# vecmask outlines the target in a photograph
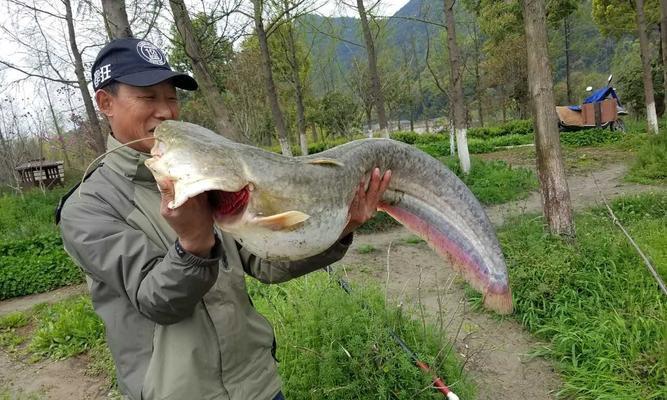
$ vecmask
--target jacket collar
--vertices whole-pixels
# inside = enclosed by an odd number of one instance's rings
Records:
[[[116,172],[135,182],[155,183],[155,179],[149,169],[145,166],[144,162],[151,157],[150,154],[140,152],[129,147],[125,146],[120,148],[109,154],[104,159],[104,164]],[[107,151],[123,145],[118,141],[110,134],[107,141]]]

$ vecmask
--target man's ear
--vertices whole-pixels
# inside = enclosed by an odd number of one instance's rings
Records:
[[[101,112],[107,117],[112,117],[113,115],[112,109],[113,97],[111,94],[102,89],[98,89],[95,94],[95,99],[98,107]]]

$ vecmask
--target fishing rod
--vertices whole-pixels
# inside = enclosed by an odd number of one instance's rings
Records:
[[[419,359],[417,353],[410,348],[393,329],[387,328],[389,334],[392,338],[409,357],[413,364],[431,377],[434,388],[444,395],[449,400],[459,400],[459,398],[449,387],[445,385],[444,380],[437,376],[437,374],[431,369],[429,365]],[[342,278],[338,278],[338,285],[348,294],[352,294],[352,289],[348,282]],[[362,307],[368,309],[369,307],[362,299]],[[327,267],[327,271],[331,275],[332,271]]]

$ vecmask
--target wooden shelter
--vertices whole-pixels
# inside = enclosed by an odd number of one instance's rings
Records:
[[[24,189],[33,186],[38,187],[41,185],[47,188],[50,188],[56,184],[63,185],[64,179],[64,167],[62,161],[47,161],[43,159],[39,160],[32,160],[19,165],[15,169],[21,178],[21,185]]]

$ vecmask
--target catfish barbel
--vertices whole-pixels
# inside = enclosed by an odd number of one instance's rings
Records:
[[[462,181],[439,161],[410,145],[390,139],[366,139],[353,141],[314,155],[299,157],[288,157],[231,141],[203,127],[186,122],[164,121],[154,130],[155,142],[146,164],[158,181],[166,179],[174,182],[174,200],[168,206],[175,209],[192,197],[207,191],[216,224],[255,255],[270,260],[297,260],[318,254],[333,245],[346,226],[349,208],[361,180],[375,168],[393,171],[390,184],[378,207],[423,239],[440,255],[452,260],[455,267],[474,288],[484,294],[484,306],[500,313],[511,313],[512,301],[505,261],[493,227],[481,205]]]

